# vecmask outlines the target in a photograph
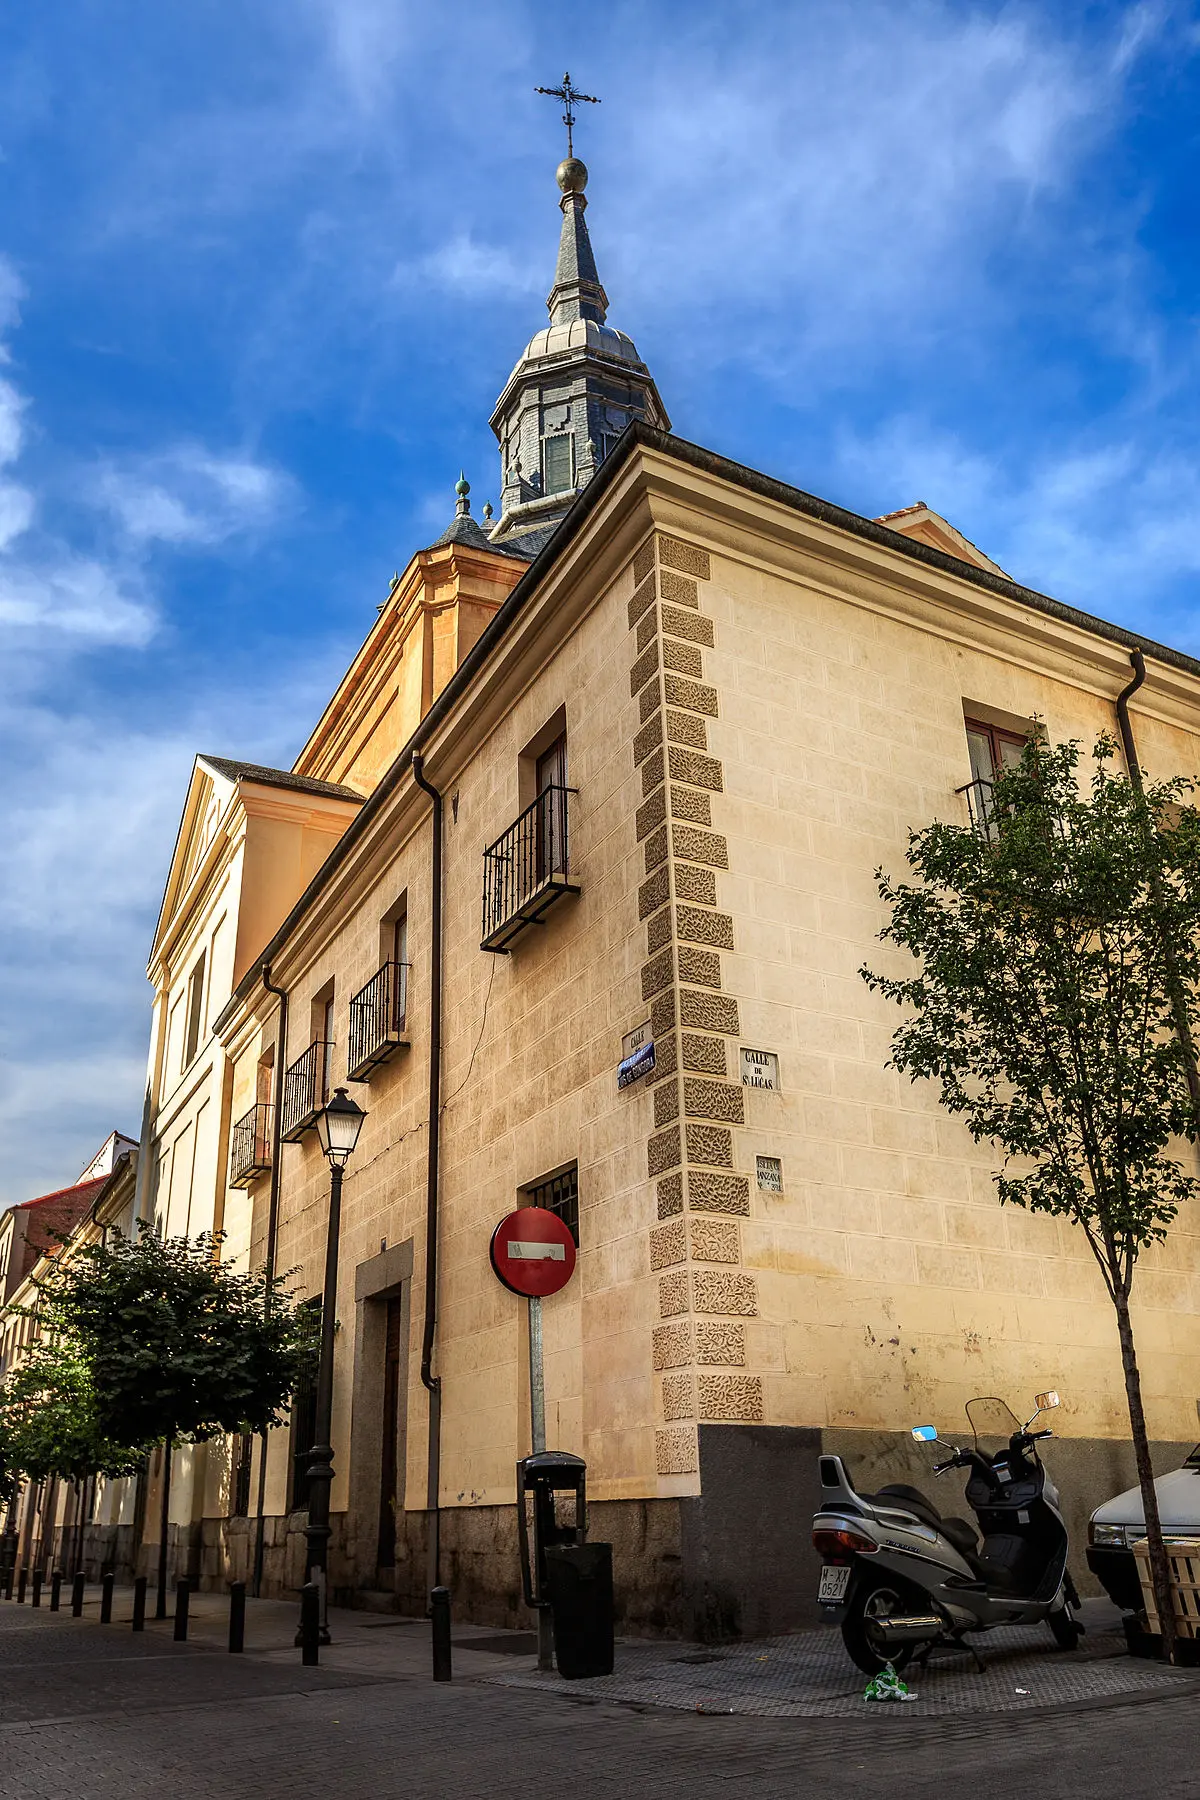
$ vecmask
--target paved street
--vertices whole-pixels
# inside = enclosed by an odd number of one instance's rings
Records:
[[[511,1685],[528,1672],[527,1638],[468,1627],[456,1629],[455,1681],[438,1687],[429,1680],[427,1625],[358,1613],[334,1615],[338,1642],[318,1670],[304,1670],[290,1640],[292,1608],[268,1603],[249,1607],[247,1655],[232,1658],[222,1647],[224,1614],[217,1596],[199,1596],[191,1641],[176,1646],[167,1623],[130,1633],[128,1596],[119,1596],[112,1627],[100,1627],[94,1598],[83,1620],[0,1604],[0,1795],[5,1800],[269,1800],[305,1792],[348,1800],[454,1796],[454,1800],[494,1800],[544,1773],[548,1791],[588,1800],[629,1795],[703,1797],[751,1792],[765,1800],[811,1792],[817,1776],[822,1797],[888,1792],[889,1800],[924,1800],[959,1785],[964,1793],[1004,1794],[1036,1787],[1051,1800],[1193,1800],[1200,1788],[1196,1750],[1200,1680],[1178,1672],[1158,1686],[1019,1713],[915,1717],[913,1708],[864,1708],[849,1718],[757,1717],[606,1700],[574,1689]]]

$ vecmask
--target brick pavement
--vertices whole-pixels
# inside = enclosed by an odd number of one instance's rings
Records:
[[[456,1681],[445,1687],[429,1682],[427,1627],[357,1614],[334,1616],[340,1643],[318,1670],[304,1670],[288,1641],[296,1617],[291,1607],[250,1607],[249,1655],[230,1658],[221,1647],[223,1618],[216,1596],[199,1596],[193,1641],[176,1646],[161,1623],[138,1640],[125,1622],[104,1629],[92,1614],[81,1621],[0,1603],[0,1796],[5,1800],[292,1800],[298,1792],[341,1800],[487,1800],[536,1786],[540,1770],[553,1800],[622,1800],[629,1795],[700,1800],[748,1792],[763,1800],[819,1793],[824,1800],[886,1792],[889,1800],[942,1800],[952,1787],[985,1797],[1035,1788],[1049,1800],[1194,1800],[1200,1792],[1196,1685],[1019,1715],[913,1719],[909,1709],[867,1711],[849,1720],[699,1715],[495,1684],[497,1665],[511,1660],[462,1643],[456,1652]],[[497,1635],[464,1627],[455,1636],[486,1641]]]

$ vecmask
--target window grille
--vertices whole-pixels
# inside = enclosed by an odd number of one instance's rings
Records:
[[[528,1203],[556,1214],[568,1227],[578,1248],[579,1240],[578,1164],[525,1189],[524,1194]]]

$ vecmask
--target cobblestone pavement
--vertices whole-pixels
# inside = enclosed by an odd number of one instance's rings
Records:
[[[499,1800],[519,1788],[577,1800],[676,1800],[752,1794],[756,1800],[801,1800],[815,1789],[826,1800],[886,1792],[889,1800],[940,1800],[955,1787],[982,1800],[1035,1785],[1046,1800],[1193,1800],[1200,1794],[1200,1681],[1178,1672],[1150,1691],[1090,1696],[1033,1712],[914,1717],[917,1707],[861,1708],[852,1719],[736,1716],[603,1699],[557,1682],[552,1689],[510,1685],[523,1664],[527,1639],[465,1626],[456,1630],[455,1682],[432,1684],[425,1622],[335,1613],[336,1644],[316,1670],[302,1668],[293,1645],[294,1608],[266,1602],[248,1608],[247,1655],[233,1658],[224,1651],[224,1610],[218,1596],[197,1596],[190,1642],[173,1644],[169,1624],[150,1624],[143,1637],[130,1633],[128,1596],[119,1596],[112,1627],[100,1626],[94,1601],[82,1621],[0,1602],[0,1800],[294,1800],[297,1793],[347,1800]],[[701,1674],[720,1665],[681,1664]]]

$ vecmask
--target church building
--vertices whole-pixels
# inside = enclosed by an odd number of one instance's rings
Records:
[[[579,1248],[574,1276],[543,1308],[547,1440],[586,1459],[591,1537],[613,1542],[619,1631],[718,1637],[783,1629],[812,1620],[818,1563],[809,1543],[820,1450],[845,1454],[861,1484],[928,1476],[908,1428],[928,1419],[954,1431],[971,1396],[1061,1391],[1052,1459],[1078,1531],[1090,1507],[1133,1480],[1116,1326],[1086,1243],[1061,1222],[998,1206],[989,1158],[935,1099],[887,1067],[893,1011],[859,979],[863,961],[883,959],[875,868],[901,869],[911,828],[984,817],[990,777],[1040,720],[1053,741],[1108,732],[1137,648],[1149,670],[1132,712],[1146,771],[1200,777],[1200,663],[1018,584],[927,505],[868,520],[675,436],[652,374],[610,312],[587,228],[587,169],[572,153],[557,171],[563,225],[547,313],[506,380],[491,418],[500,453],[499,516],[474,516],[465,479],[446,531],[414,552],[290,770],[198,755],[150,959],[155,1008],[137,1206],[166,1233],[224,1232],[223,1255],[286,1272],[320,1299],[330,1180],[314,1124],[328,1096],[344,1086],[367,1114],[343,1184],[334,1375],[331,1598],[420,1614],[435,1580],[452,1587],[457,1617],[525,1624],[517,1556],[515,1463],[530,1450],[528,1307],[494,1275],[488,1246],[499,1219],[529,1202],[558,1213]],[[312,1395],[298,1394],[291,1424],[257,1440],[179,1452],[171,1494],[178,1563],[211,1586],[255,1574],[265,1594],[294,1590],[303,1578]],[[1137,1279],[1137,1327],[1152,1436],[1190,1449],[1200,1377],[1200,1220],[1186,1215]]]

